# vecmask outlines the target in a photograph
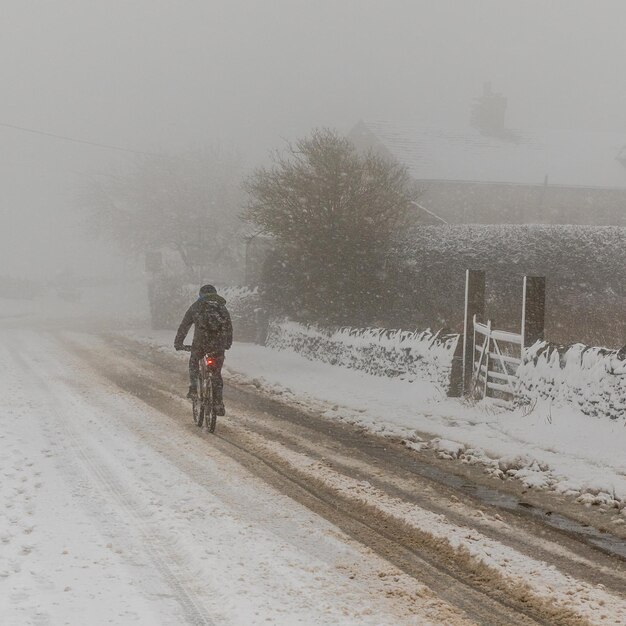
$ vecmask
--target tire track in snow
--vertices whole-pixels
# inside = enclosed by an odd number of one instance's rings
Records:
[[[175,428],[162,428],[155,431],[141,423],[127,423],[126,427],[136,435],[146,436],[146,444],[159,450],[160,454],[200,486],[207,486],[206,467],[199,465],[193,454],[180,455],[179,450],[191,441],[194,448],[204,456],[210,450],[205,439],[196,437],[198,430],[192,423],[188,401],[170,395],[169,400],[175,402],[177,410],[185,409],[185,420]],[[249,471],[251,475],[298,503],[303,504],[314,513],[320,515],[320,499],[314,493],[279,470],[278,466],[259,456],[249,449],[233,445],[233,438],[215,438],[211,435],[212,448],[220,452],[223,456]],[[425,608],[428,614],[439,611],[448,617],[435,623],[467,625],[470,621],[462,616],[464,611],[453,608],[453,604],[429,589],[425,595],[419,589],[424,587],[423,580],[412,572],[407,575],[421,583],[409,593],[399,583],[392,594],[397,595],[400,605],[408,604],[414,610],[409,614],[416,615],[412,597],[418,598],[418,610]],[[152,406],[152,402],[146,400],[146,395],[153,399],[162,397],[164,391],[140,386],[144,393],[138,395],[134,385],[146,377],[139,372],[134,372],[128,377],[128,368],[124,367],[123,379],[135,389],[129,394]],[[321,516],[335,525],[339,531],[343,530],[348,537],[363,546],[371,547],[371,542],[361,540],[362,536],[346,530],[343,524],[336,524],[332,513],[325,511]],[[507,622],[490,620],[490,610],[482,609],[479,623],[489,626],[499,626]],[[515,622],[519,626],[530,626],[537,623],[519,615]],[[388,563],[397,568],[396,562],[388,559],[384,550],[373,550]],[[433,582],[443,574],[435,569],[434,575],[426,576],[426,580]],[[162,406],[156,410],[168,421],[172,419],[171,413],[164,413]],[[113,383],[112,389],[119,389],[120,378],[116,382],[106,376],[108,384]],[[420,561],[420,571],[433,569],[428,563]],[[373,573],[376,588],[381,571]],[[81,383],[75,382],[72,386],[77,390],[81,390]],[[305,492],[294,498],[294,489]],[[469,613],[477,614],[480,610],[475,606]],[[370,567],[354,570],[360,574]],[[389,598],[391,591],[387,589],[384,594]],[[424,623],[431,623],[430,619],[424,618]],[[445,588],[445,583],[440,583],[441,589]],[[466,609],[470,609],[470,603],[466,603]],[[358,527],[359,523],[355,518],[354,522]],[[100,372],[99,367],[95,367],[96,372]],[[406,560],[415,559],[413,555]],[[427,600],[431,593],[433,598]],[[502,612],[496,611],[500,617]],[[102,358],[97,363],[101,365]],[[398,573],[404,570],[400,567]],[[484,604],[485,598],[481,597]]]
[[[315,417],[237,385],[229,385],[229,400],[236,410],[238,426],[245,424],[247,428],[270,440],[275,439],[323,458],[331,458],[337,463],[346,463],[355,475],[365,466],[369,467],[369,480],[393,491],[398,498],[414,498],[416,504],[455,518],[458,523],[472,523],[450,509],[449,500],[467,503],[467,508],[473,507],[472,516],[483,515],[482,508],[506,523],[506,534],[501,528],[484,528],[494,539],[508,544],[529,556],[550,562],[574,576],[622,593],[626,584],[626,570],[618,557],[608,555],[586,541],[584,537],[545,525],[542,521],[526,514],[525,508],[513,512],[472,499],[464,491],[456,490],[421,473],[413,467],[413,454],[392,440],[386,440],[339,423]],[[114,345],[118,365],[133,372],[133,378],[153,387],[155,393],[167,392],[180,397],[178,378],[183,381],[180,360],[132,340],[106,335],[107,346]],[[389,466],[387,478],[372,470]],[[435,503],[429,493],[441,495]],[[472,477],[464,476],[463,482],[472,482]]]
[[[291,433],[293,438],[287,437],[289,441],[285,441],[285,433],[278,430],[280,422],[284,424],[285,420],[281,420],[271,415],[264,415],[260,421],[258,412],[250,412],[249,402],[241,415],[241,408],[238,402],[235,406],[236,424],[227,420],[220,431],[224,433],[224,440],[233,445],[240,443],[241,435],[250,433],[240,432],[245,422],[246,429],[254,431],[264,439],[271,440],[276,439],[284,441],[294,449],[303,448],[309,454],[316,444],[309,442],[297,442],[304,434],[295,435],[295,431]],[[126,358],[128,368],[133,372],[133,379],[138,383],[134,389],[127,388],[122,381],[116,379],[117,384],[138,395],[154,407],[167,411],[165,402],[159,403],[158,395],[163,396],[166,389],[176,395],[180,396],[180,391],[173,388],[170,374],[169,382],[163,374],[163,367],[151,360],[151,364],[157,365],[158,372],[152,371],[152,368],[147,376],[145,366],[141,367],[139,361],[144,355],[143,354]],[[541,529],[533,529],[541,535],[536,538],[537,544],[529,543],[527,538],[527,546],[514,540],[500,536],[499,541],[504,540],[504,545],[513,542],[518,550],[521,546],[523,552],[528,550],[535,551],[540,544],[543,558],[549,557],[547,553],[554,550],[548,563],[561,560],[561,564],[569,564],[573,575],[583,576],[583,580],[587,579],[593,586],[599,582],[593,570],[594,564],[585,558],[574,553],[567,553],[566,549],[562,548],[559,543],[550,544],[547,539],[543,541],[543,533]],[[624,589],[624,577],[618,573],[607,570],[603,572],[602,582],[612,587],[621,596]],[[342,458],[329,444],[324,450],[327,454],[321,453],[326,458],[333,461],[333,468],[340,469],[334,461],[337,457]],[[249,453],[254,447],[254,443],[248,443],[242,448]],[[603,554],[595,554],[603,561],[608,561]],[[265,420],[266,416],[271,421],[273,428]],[[173,416],[173,403],[169,412]],[[119,368],[123,369],[123,365],[119,363]],[[558,537],[558,533],[549,533]],[[288,418],[286,426],[290,426]],[[582,554],[589,553],[586,549]],[[213,437],[209,440],[213,443]],[[535,525],[531,523],[531,529]],[[551,540],[556,541],[555,536]],[[577,545],[573,541],[571,545]],[[262,453],[258,456],[263,457]],[[341,471],[345,470],[342,466]]]
[[[546,535],[544,529],[530,520],[522,527],[514,516],[486,511],[487,515],[479,508],[470,508],[470,503],[463,502],[438,484],[431,485],[412,474],[396,467],[393,474],[384,472],[377,468],[377,460],[364,454],[358,447],[348,448],[344,442],[317,433],[313,436],[295,423],[282,421],[267,415],[260,421],[242,413],[241,425],[247,431],[256,433],[267,441],[280,442],[295,452],[305,452],[311,458],[323,462],[331,462],[335,469],[345,475],[360,480],[366,480],[372,485],[392,496],[445,516],[449,520],[457,524],[480,527],[480,532],[535,559],[551,562],[565,573],[593,584],[600,584],[621,594],[626,587],[626,572],[602,552],[593,555],[599,560],[594,561],[588,556],[582,556]]]
[[[431,549],[419,540],[407,539],[408,543],[401,541],[405,530],[389,519],[368,520],[368,511],[357,510],[354,502],[345,502],[312,478],[295,473],[277,457],[269,456],[252,442],[242,440],[242,431],[222,422],[217,437],[210,437],[211,444],[290,497],[322,515],[345,532],[431,588],[444,600],[462,609],[472,619],[483,625],[522,624],[587,624],[586,620],[566,610],[549,608],[545,602],[523,594],[517,601],[497,585],[491,589],[488,579],[475,579],[476,589],[466,578],[471,577],[472,568],[464,569],[463,563],[455,563],[455,559],[444,559],[437,551],[441,546]],[[141,399],[154,408],[170,416],[182,414],[183,398],[169,393],[136,362],[124,362],[118,356],[113,363],[106,357],[93,361],[88,351],[74,345],[74,351],[118,386]],[[180,466],[184,459],[172,461]],[[133,376],[127,376],[129,368]]]
[[[55,406],[54,412],[58,423],[72,443],[71,450],[102,492],[116,503],[123,512],[141,538],[143,550],[152,562],[164,581],[172,591],[175,598],[182,610],[186,623],[196,626],[216,626],[214,622],[204,607],[201,599],[190,587],[188,577],[177,563],[180,557],[167,546],[167,541],[157,532],[151,528],[149,523],[144,519],[130,495],[108,467],[106,461],[101,460],[97,449],[84,443],[83,439],[64,416],[63,403],[58,391],[43,376],[37,367],[32,364],[34,358],[40,361],[45,354],[39,349],[31,352],[28,358],[28,346],[19,346],[27,355],[23,355],[15,346],[10,344],[9,348],[15,361],[37,382],[38,393],[46,400],[52,399]]]
[[[235,624],[265,623],[266,619],[278,624],[409,624],[470,626],[476,623],[465,618],[462,612],[439,598],[430,590],[309,510],[287,501],[288,496],[268,485],[231,454],[223,454],[196,435],[197,429],[191,422],[188,402],[179,399],[175,400],[187,419],[171,420],[173,415],[148,409],[140,399],[121,390],[72,352],[64,339],[59,344],[47,336],[36,339],[44,355],[41,370],[62,395],[63,405],[74,425],[90,444],[86,451],[99,448],[116,476],[121,477],[135,500],[145,502],[142,511],[151,512],[153,523],[170,528],[169,508],[166,516],[152,508],[153,495],[169,501],[169,483],[165,491],[159,487],[173,471],[178,483],[204,501],[201,488],[209,499],[225,504],[226,517],[243,515],[242,522],[225,535],[236,541],[242,538],[242,529],[251,529],[251,539],[265,548],[255,555],[256,549],[229,548],[222,540],[225,552],[209,581],[213,593],[205,599],[216,621]],[[154,459],[163,461],[143,483],[118,466],[126,460],[144,465],[141,460]],[[72,484],[79,483],[83,466],[77,461],[60,465]],[[217,465],[232,472],[233,480],[215,483],[206,469]],[[80,488],[79,499],[91,496],[90,508],[114,503]],[[95,363],[108,362],[108,351],[91,349],[85,354]],[[182,545],[188,564],[196,563],[195,544]],[[59,438],[61,428],[53,414],[42,420],[45,426],[51,425]],[[250,609],[233,612],[239,619],[228,619],[230,604],[247,604]],[[56,454],[76,455],[71,440],[66,447],[55,444]],[[219,593],[225,580],[235,584],[237,595]],[[122,375],[126,383],[132,383],[136,374],[123,364]],[[167,590],[155,573],[146,579],[162,592]],[[172,617],[167,623],[183,623],[172,600]],[[201,566],[204,576],[195,579],[206,588],[207,567]],[[130,525],[131,537],[128,543],[134,548],[138,539]],[[264,561],[275,558],[278,564],[266,567]],[[272,503],[268,509],[267,499],[256,495],[266,493]],[[268,552],[268,544],[275,545],[278,552]],[[84,482],[90,488],[90,476],[86,474]],[[107,518],[101,520],[101,528],[107,528]],[[178,528],[184,533],[191,529],[186,525]],[[217,510],[211,503],[205,512]],[[226,559],[236,559],[233,568]],[[204,534],[206,528],[202,525],[197,529]],[[196,535],[199,548],[203,541]],[[23,375],[17,363],[15,369]]]

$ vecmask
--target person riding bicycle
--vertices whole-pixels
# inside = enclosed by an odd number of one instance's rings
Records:
[[[232,325],[230,315],[225,305],[226,300],[217,294],[215,287],[207,284],[200,288],[198,299],[189,308],[185,314],[176,334],[174,345],[176,350],[184,350],[184,341],[192,325],[194,325],[194,332],[189,363],[190,386],[187,397],[193,399],[197,393],[197,381],[199,374],[199,360],[207,353],[215,358],[214,375],[214,392],[216,411],[217,415],[225,416],[225,410],[223,402],[223,383],[221,371],[224,360],[224,352],[232,346]]]

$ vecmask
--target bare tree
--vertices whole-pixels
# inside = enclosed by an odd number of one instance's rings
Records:
[[[416,194],[405,167],[371,153],[361,157],[347,139],[328,129],[321,129],[298,141],[283,154],[275,153],[273,167],[257,169],[244,185],[250,197],[245,218],[277,241],[278,250],[267,276],[268,285],[290,310],[292,314],[309,315],[331,322],[363,322],[375,315],[384,299],[385,261],[392,239],[406,219]]]
[[[238,218],[243,203],[240,181],[241,168],[238,159],[222,152],[188,152],[178,157],[152,156],[138,159],[130,171],[102,176],[88,184],[80,194],[80,201],[89,211],[89,226],[94,232],[113,238],[128,254],[142,254],[151,250],[169,249],[178,253],[190,280],[196,278],[199,267],[211,266],[215,274],[232,274],[233,267],[240,267],[242,263],[242,243],[239,233],[242,224]]]

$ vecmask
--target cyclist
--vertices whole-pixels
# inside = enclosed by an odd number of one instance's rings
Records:
[[[224,360],[224,352],[232,346],[232,325],[230,315],[225,305],[226,300],[217,294],[215,287],[207,284],[200,288],[198,299],[187,310],[179,327],[174,342],[175,350],[184,350],[183,343],[191,326],[194,325],[194,332],[189,363],[190,386],[187,397],[193,399],[197,393],[197,381],[199,374],[199,360],[207,353],[215,358],[214,374],[214,396],[217,415],[222,416],[226,414],[223,402],[223,383],[221,371]]]

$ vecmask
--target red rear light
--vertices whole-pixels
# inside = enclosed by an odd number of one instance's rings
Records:
[[[207,366],[211,366],[214,365],[215,362],[213,358],[209,357],[205,357],[205,362]]]

